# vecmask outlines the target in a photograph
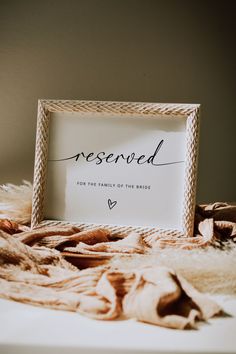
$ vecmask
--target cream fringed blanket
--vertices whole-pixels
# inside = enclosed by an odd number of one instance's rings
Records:
[[[0,296],[7,299],[63,310],[75,311],[95,319],[106,320],[117,318],[122,314],[138,320],[166,327],[182,329],[195,327],[196,320],[205,320],[220,313],[221,309],[216,303],[197,291],[183,278],[170,269],[163,267],[143,267],[137,270],[133,271],[103,266],[80,271],[62,258],[59,252],[53,249],[45,248],[32,248],[24,244],[12,235],[0,231]]]

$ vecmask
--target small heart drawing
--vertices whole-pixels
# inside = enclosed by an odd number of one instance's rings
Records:
[[[111,199],[108,199],[108,205],[110,210],[114,208],[117,203],[117,201],[111,201]]]

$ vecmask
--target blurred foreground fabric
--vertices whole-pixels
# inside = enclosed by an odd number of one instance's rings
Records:
[[[74,311],[96,319],[108,320],[118,318],[135,318],[141,321],[175,329],[194,328],[199,320],[205,321],[215,315],[223,314],[223,310],[209,297],[198,290],[209,290],[201,286],[204,281],[209,287],[219,289],[229,293],[236,292],[235,258],[236,218],[236,207],[225,203],[216,203],[196,207],[194,237],[172,237],[158,232],[148,236],[132,232],[118,237],[105,229],[81,230],[76,225],[58,226],[46,226],[31,230],[29,226],[31,210],[31,185],[26,183],[23,188],[11,185],[0,188],[0,296],[4,298],[56,309]],[[109,257],[107,264],[81,270],[66,260],[65,253],[79,257]],[[128,261],[123,258],[128,256]]]
[[[100,320],[108,320],[117,318],[122,315],[128,318],[135,318],[141,321],[176,329],[195,328],[197,320],[206,320],[213,316],[222,312],[220,307],[212,300],[199,292],[188,282],[172,270],[165,267],[141,267],[133,271],[110,266],[103,266],[79,270],[68,262],[64,260],[59,251],[43,247],[30,248],[12,235],[0,230],[0,296],[4,298],[22,302],[56,309],[73,311]]]

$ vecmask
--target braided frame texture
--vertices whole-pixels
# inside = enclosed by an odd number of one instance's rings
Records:
[[[105,115],[113,114],[124,115],[141,115],[145,116],[160,115],[169,119],[182,116],[186,117],[186,151],[185,162],[184,185],[184,200],[182,210],[182,230],[177,230],[143,227],[120,226],[77,223],[82,229],[86,229],[96,227],[105,227],[118,234],[126,234],[131,231],[136,231],[141,233],[146,236],[156,233],[163,235],[184,237],[193,235],[197,173],[197,165],[199,134],[199,115],[200,105],[196,104],[177,104],[155,103],[118,102],[102,101],[57,100],[56,100],[39,100],[38,105],[37,133],[36,137],[35,158],[32,209],[31,227],[34,228],[49,225],[66,225],[72,222],[61,221],[43,220],[43,212],[46,181],[49,130],[50,112],[66,112],[95,113],[101,113]]]

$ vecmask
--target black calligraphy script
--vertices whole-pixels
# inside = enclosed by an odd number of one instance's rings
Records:
[[[118,162],[123,161],[129,164],[135,162],[139,165],[149,164],[155,166],[162,166],[182,163],[185,161],[175,161],[159,163],[157,160],[158,154],[163,146],[164,140],[162,139],[157,145],[154,152],[150,155],[143,155],[145,154],[138,155],[134,152],[126,156],[122,153],[120,154],[108,153],[101,151],[97,153],[93,152],[86,154],[84,152],[80,152],[72,156],[60,159],[50,160],[48,161],[58,161],[75,160],[76,162],[82,159],[89,163],[93,162],[97,165],[104,163],[110,164],[113,163],[118,164]]]

